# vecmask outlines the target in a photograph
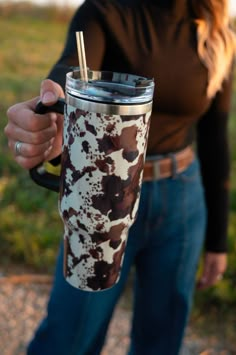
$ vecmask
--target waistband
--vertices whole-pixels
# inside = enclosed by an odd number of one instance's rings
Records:
[[[143,172],[143,181],[149,181],[158,180],[170,177],[182,172],[187,169],[188,166],[193,162],[195,155],[193,150],[190,145],[182,150],[175,153],[169,153],[165,155],[159,155],[152,157],[147,156]]]

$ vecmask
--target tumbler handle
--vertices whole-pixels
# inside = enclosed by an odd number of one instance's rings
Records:
[[[33,181],[39,185],[55,192],[59,192],[60,176],[60,155],[50,161],[44,162],[29,170],[29,174]],[[50,106],[45,106],[40,100],[35,109],[35,113],[41,114],[45,114],[51,112],[56,112],[62,114],[64,113],[65,100],[60,97],[56,103]]]

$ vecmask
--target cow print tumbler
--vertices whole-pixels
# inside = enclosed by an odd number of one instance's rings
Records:
[[[83,290],[94,291],[104,290],[111,287],[118,281],[124,256],[129,229],[135,220],[138,208],[149,128],[154,84],[152,80],[148,80],[132,75],[104,72],[89,72],[90,81],[84,84],[80,79],[79,70],[67,74],[66,98],[61,176],[59,202],[59,211],[64,224],[64,274],[67,281],[75,287]]]

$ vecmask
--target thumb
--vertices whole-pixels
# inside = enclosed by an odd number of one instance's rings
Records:
[[[65,96],[62,88],[59,84],[49,79],[46,79],[42,81],[40,91],[40,96],[42,103],[46,105],[50,105],[54,103],[58,100],[59,97],[63,97]]]

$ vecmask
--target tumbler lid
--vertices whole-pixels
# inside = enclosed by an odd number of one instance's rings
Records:
[[[88,82],[82,81],[79,68],[75,68],[74,70],[68,73],[66,77],[66,91],[71,95],[93,101],[106,103],[121,104],[140,104],[152,101],[154,89],[154,81],[155,80],[131,74],[107,71],[93,71],[88,69]]]

